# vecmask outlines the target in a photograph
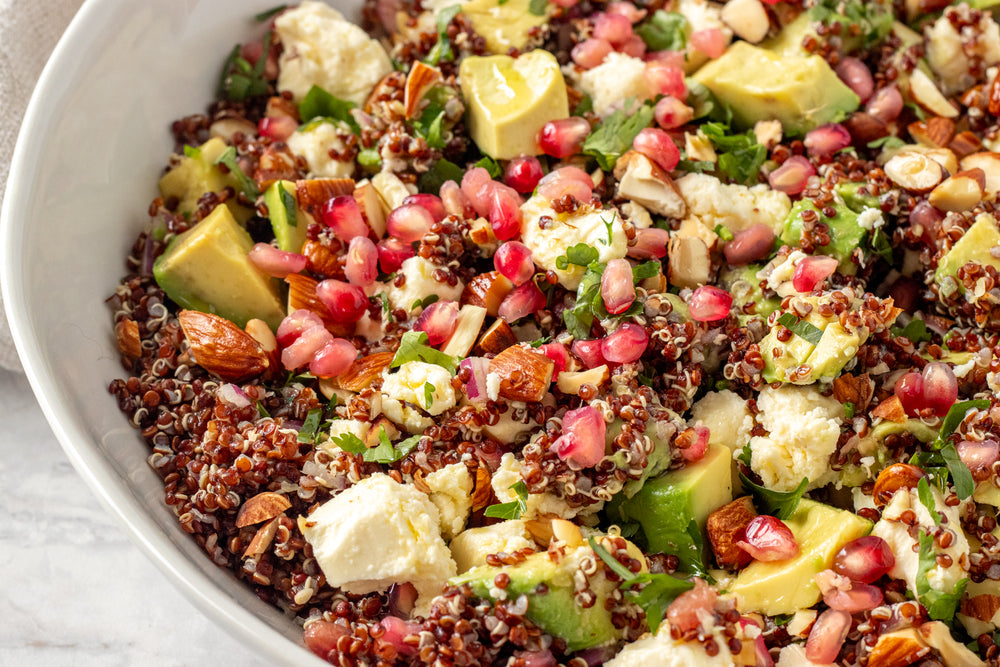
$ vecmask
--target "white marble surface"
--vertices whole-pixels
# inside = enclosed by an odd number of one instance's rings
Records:
[[[133,544],[76,473],[46,423],[23,375],[0,370],[0,560],[3,564],[0,591],[0,665],[94,667],[148,665],[265,665],[223,632],[181,596]]]

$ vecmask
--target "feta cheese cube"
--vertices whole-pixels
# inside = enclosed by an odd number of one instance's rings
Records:
[[[447,540],[451,540],[463,530],[472,508],[473,479],[465,463],[454,463],[428,475],[423,479],[431,491],[429,497],[439,510],[442,536]]]
[[[465,285],[460,281],[454,286],[438,281],[434,278],[434,273],[439,267],[431,262],[419,256],[414,256],[403,261],[399,273],[403,276],[405,281],[401,287],[397,287],[391,282],[387,283],[385,292],[393,309],[403,309],[412,316],[420,310],[419,302],[433,295],[437,295],[442,300],[459,301]]]
[[[646,81],[644,60],[613,51],[607,55],[601,64],[586,71],[579,75],[579,88],[592,98],[594,112],[598,115],[604,117],[611,115],[614,111],[621,108],[626,101],[631,99],[640,104],[654,96]]]
[[[783,229],[785,220],[791,208],[791,202],[787,195],[761,184],[750,187],[733,184],[724,184],[717,178],[708,174],[690,173],[678,179],[675,184],[688,205],[688,215],[695,217],[710,230],[720,224],[735,233],[759,223],[769,225],[779,236]]]
[[[305,130],[293,132],[287,141],[290,150],[295,154],[304,157],[309,167],[309,176],[316,178],[350,178],[355,168],[353,161],[336,160],[331,157],[330,151],[343,152],[346,147],[342,138],[347,126],[343,123],[319,122]]]

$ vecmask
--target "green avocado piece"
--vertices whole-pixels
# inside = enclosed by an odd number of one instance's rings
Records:
[[[296,253],[300,253],[306,238],[306,231],[307,223],[304,216],[298,208],[297,204],[295,182],[279,180],[274,182],[264,193],[264,200],[275,237],[281,250]]]
[[[512,47],[522,51],[529,41],[529,31],[548,22],[544,11],[540,16],[530,11],[531,0],[470,0],[461,7],[461,13],[468,17],[478,35],[482,36],[489,51],[494,54],[507,54]]]
[[[619,493],[608,506],[607,513],[613,522],[637,522],[640,526],[649,552],[672,554],[680,559],[679,571],[690,572],[702,570],[705,559],[703,535],[708,514],[732,500],[731,450],[723,446],[710,446],[703,458],[683,468],[648,480],[631,499]]]
[[[787,136],[801,135],[825,123],[837,121],[858,108],[860,101],[857,95],[839,79],[823,58],[815,55],[781,54],[752,45],[744,41],[737,41],[719,58],[711,61],[694,74],[693,78],[710,89],[717,98],[732,109],[735,123],[750,129],[757,121],[772,119],[781,121],[784,132]]]
[[[493,595],[495,591],[494,578],[501,573],[506,573],[511,581],[505,590],[508,598],[515,598],[521,595],[527,596],[528,608],[525,615],[545,632],[565,640],[570,651],[612,644],[620,637],[621,631],[615,627],[605,604],[616,586],[601,575],[591,577],[591,588],[598,598],[593,606],[583,608],[575,603],[574,575],[583,557],[597,558],[589,547],[580,547],[554,562],[547,552],[535,553],[516,565],[499,567],[482,565],[450,580],[453,585],[469,584],[477,596],[495,601]]]
[[[158,284],[170,298],[184,308],[216,314],[244,327],[247,321],[254,318],[263,319],[274,331],[286,315],[275,281],[258,270],[247,256],[254,244],[250,236],[240,225],[226,206],[219,204],[207,217],[173,240],[163,254],[154,262],[153,273]]]
[[[178,200],[176,212],[182,214],[189,214],[197,210],[197,203],[201,196],[209,192],[219,192],[229,186],[238,191],[241,186],[233,174],[224,174],[215,163],[227,148],[226,142],[216,136],[188,154],[181,156],[176,166],[162,176],[159,182],[159,190],[162,197],[166,200],[174,198]],[[234,216],[241,222],[245,222],[254,212],[236,203],[234,199],[226,202]]]
[[[854,211],[844,200],[834,201],[833,206],[835,213],[834,217],[828,217],[814,205],[811,199],[806,198],[796,202],[792,207],[785,221],[784,229],[779,241],[794,248],[799,246],[802,234],[802,214],[806,211],[812,211],[820,216],[820,221],[828,226],[831,242],[825,246],[817,246],[817,252],[834,257],[840,262],[842,272],[853,270],[855,265],[848,260],[853,252],[867,237],[868,231],[859,222],[859,213]],[[852,196],[852,201],[857,202],[857,198]]]
[[[767,318],[771,313],[779,309],[781,300],[776,297],[765,298],[757,274],[763,266],[759,264],[751,264],[747,266],[722,268],[719,275],[719,286],[729,292],[734,298],[733,306],[738,314],[741,324],[753,317]],[[745,308],[754,303],[753,314],[747,314]]]
[[[940,286],[946,278],[953,278],[958,291],[964,291],[963,287],[955,278],[959,269],[969,262],[974,262],[1000,269],[1000,260],[991,254],[991,249],[1000,245],[1000,229],[995,218],[991,214],[983,213],[978,216],[973,224],[965,233],[939,261],[933,278]]]
[[[793,534],[800,548],[800,554],[792,559],[771,562],[755,561],[741,571],[728,587],[728,591],[738,597],[740,610],[744,612],[756,611],[767,615],[788,614],[811,607],[820,600],[821,594],[814,580],[816,573],[831,567],[835,555],[843,545],[870,532],[873,524],[851,512],[803,498],[793,514],[784,521]]]

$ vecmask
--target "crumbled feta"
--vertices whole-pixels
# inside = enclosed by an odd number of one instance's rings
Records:
[[[601,64],[586,71],[579,75],[579,88],[592,99],[594,112],[600,116],[605,117],[620,109],[625,101],[630,100],[640,103],[653,97],[653,93],[646,82],[644,61],[612,50],[605,58]]]
[[[634,202],[626,202],[620,206],[623,216],[637,229],[645,229],[653,226],[652,218],[647,210],[642,206]]]
[[[757,399],[759,423],[769,432],[769,436],[756,436],[750,439],[751,454],[751,467],[761,478],[767,488],[787,492],[795,489],[806,476],[810,481],[809,488],[815,488],[828,482],[833,474],[829,466],[830,456],[835,452],[844,413],[842,403],[831,397],[826,397],[810,387],[785,385],[777,389],[768,386],[761,391]]]
[[[499,392],[501,381],[501,379],[499,375],[495,373],[487,373],[486,378],[486,388],[487,396],[489,400],[497,401],[499,397]]]
[[[589,514],[599,511],[603,508],[603,501],[583,508],[570,506],[565,500],[553,494],[545,492],[539,494],[529,493],[526,503],[527,507],[521,518],[530,519],[543,515],[554,515],[566,519],[570,519],[582,514]],[[498,503],[514,502],[517,498],[517,494],[511,487],[522,480],[521,474],[522,462],[511,453],[505,453],[501,458],[500,466],[491,479],[491,484]]]
[[[451,542],[449,546],[459,574],[478,566],[486,565],[486,557],[491,554],[510,553],[527,548],[536,548],[523,520],[508,520],[493,525],[467,530],[457,535]]]
[[[424,362],[414,361],[402,364],[396,373],[386,374],[382,387],[382,411],[393,422],[403,426],[409,433],[418,433],[432,425],[433,421],[425,416],[423,412],[436,416],[453,407],[458,400],[451,384],[451,374],[441,366]]]
[[[966,14],[963,18],[968,21],[969,7],[949,9],[926,31],[926,51],[928,63],[936,75],[942,94],[951,95],[964,91],[976,83],[977,79],[970,71],[974,59],[978,67],[988,67],[1000,62],[1000,28],[989,12],[981,12],[979,23],[965,26],[960,33],[952,21],[952,16]]]
[[[418,255],[407,259],[403,261],[399,273],[405,278],[402,287],[396,287],[392,281],[386,283],[385,292],[393,309],[403,309],[412,316],[418,311],[420,302],[433,295],[437,295],[441,300],[459,301],[465,285],[460,281],[453,287],[446,283],[437,281],[434,277],[434,272],[440,267]]]
[[[567,269],[559,269],[556,264],[557,258],[566,254],[567,248],[582,243],[597,250],[599,262],[606,262],[612,259],[626,257],[627,240],[620,217],[615,209],[604,209],[582,206],[570,214],[559,214],[552,209],[548,200],[540,196],[534,196],[522,205],[521,241],[532,251],[532,258],[538,266],[555,272],[563,286],[569,289],[576,289],[585,271],[584,267],[570,264]],[[538,223],[544,215],[550,220],[543,230]]]
[[[355,166],[353,160],[336,160],[331,157],[330,151],[343,152],[346,147],[341,137],[346,127],[344,123],[320,122],[305,130],[293,132],[287,141],[289,149],[295,154],[304,157],[309,167],[309,176],[317,178],[349,178],[353,173]]]
[[[300,520],[300,526],[328,583],[349,593],[358,595],[385,590],[394,583],[411,582],[421,595],[435,595],[446,580],[456,574],[456,565],[440,533],[438,509],[428,496],[409,484],[399,484],[387,475],[378,473],[345,490]]]
[[[858,215],[858,223],[860,227],[870,231],[876,228],[884,226],[885,222],[881,211],[871,207],[865,207],[862,212]]]
[[[804,644],[791,644],[781,649],[776,667],[822,667],[824,666],[813,662],[806,657]]]
[[[708,174],[689,173],[674,182],[688,206],[688,214],[699,219],[709,230],[720,224],[735,233],[758,223],[763,223],[773,228],[776,234],[783,232],[784,222],[791,208],[791,203],[787,195],[761,184],[750,187],[733,184],[724,184],[717,178]]]
[[[508,444],[514,444],[520,440],[526,435],[536,428],[535,424],[529,420],[529,424],[513,419],[509,410],[500,415],[496,424],[486,424],[481,428],[485,434],[501,443]]]
[[[317,448],[333,456],[340,452],[341,448],[333,442],[333,439],[344,434],[351,434],[364,441],[370,430],[370,423],[354,419],[335,419],[330,427],[329,436],[327,440],[317,443]]]
[[[378,41],[369,37],[363,29],[347,20],[338,12],[324,3],[306,0],[297,7],[284,13],[275,20],[275,27],[284,48],[279,62],[278,91],[290,91],[296,100],[301,100],[315,84],[338,98],[362,105],[376,84],[393,69],[389,56]]]
[[[708,666],[730,667],[734,665],[734,657],[728,647],[728,639],[719,628],[714,628],[710,633],[716,635],[715,642],[718,652],[714,655],[709,655],[703,644],[697,641],[683,641],[675,640],[671,637],[669,624],[664,621],[655,635],[648,634],[636,641],[629,643],[611,660],[606,663],[607,667],[646,667],[653,664],[659,667],[691,667]]]
[[[737,393],[728,390],[717,392],[710,392],[692,406],[692,421],[701,423],[709,429],[709,444],[724,446],[734,451],[740,451],[749,441],[754,421],[745,401]]]
[[[472,508],[473,479],[465,463],[454,463],[427,475],[424,480],[430,490],[430,499],[439,510],[442,536],[449,541],[460,533],[464,528]]]

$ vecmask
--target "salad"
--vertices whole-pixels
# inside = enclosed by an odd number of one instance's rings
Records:
[[[727,1],[368,0],[358,25],[324,2],[305,1],[258,15],[221,65],[217,96],[205,110],[173,122],[174,147],[113,297],[114,333],[126,373],[109,390],[150,448],[149,463],[163,479],[165,503],[208,556],[301,626],[306,647],[333,664],[629,665],[870,666],[1000,664],[1000,397],[1000,237],[995,200],[1000,183],[1000,29],[986,2]]]

